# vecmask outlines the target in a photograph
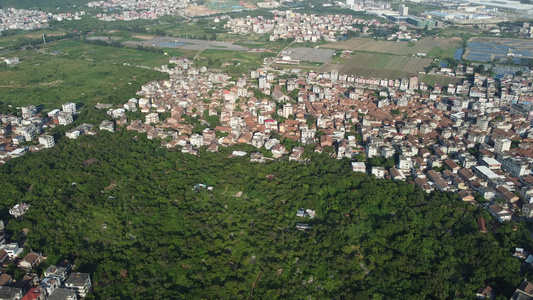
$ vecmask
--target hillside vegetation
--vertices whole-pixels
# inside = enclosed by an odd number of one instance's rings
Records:
[[[520,262],[511,256],[515,246],[533,248],[533,244],[525,227],[513,232],[511,224],[500,226],[483,210],[459,201],[456,194],[425,194],[408,183],[379,180],[350,171],[349,163],[310,153],[311,163],[301,164],[287,161],[264,164],[250,163],[248,158],[229,158],[230,148],[217,153],[201,152],[201,158],[159,148],[159,142],[134,133],[122,130],[116,133],[101,132],[96,136],[84,136],[75,141],[62,139],[54,148],[13,160],[0,168],[2,217],[7,218],[7,209],[21,201],[32,204],[22,220],[10,219],[7,226],[15,240],[23,238],[19,231],[28,229],[26,250],[41,251],[48,256],[47,265],[67,256],[79,271],[91,272],[95,291],[90,297],[105,299],[247,299],[301,298],[306,299],[429,299],[472,298],[478,288],[487,284],[509,296],[522,279],[519,274]],[[300,207],[316,210],[316,219],[295,217]],[[488,234],[480,233],[475,220],[480,216],[487,218]],[[308,223],[312,230],[300,231],[295,228],[296,223]],[[194,186],[200,183],[213,187],[212,192],[202,187],[194,192]],[[84,166],[81,162],[94,157],[100,162]]]

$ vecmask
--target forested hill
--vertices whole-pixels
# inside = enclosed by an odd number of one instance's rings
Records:
[[[29,229],[25,250],[41,251],[49,257],[45,264],[52,264],[62,257],[72,259],[78,271],[91,272],[94,285],[93,297],[99,299],[250,299],[251,295],[256,299],[432,299],[473,298],[477,289],[488,284],[500,292],[500,297],[509,296],[523,278],[519,275],[520,261],[511,256],[515,246],[533,249],[533,244],[525,227],[513,232],[511,223],[500,226],[483,210],[459,201],[456,194],[425,194],[408,183],[372,179],[368,175],[352,173],[348,162],[315,155],[307,165],[285,161],[262,164],[250,163],[248,158],[229,158],[230,149],[221,149],[222,153],[201,152],[201,158],[159,148],[159,142],[134,133],[121,130],[116,133],[101,132],[96,136],[83,136],[76,140],[63,139],[53,148],[13,160],[0,168],[2,217],[10,219],[7,227],[18,240],[23,227]],[[32,204],[29,210],[20,221],[7,216],[7,210],[20,201]],[[316,210],[316,219],[296,217],[299,207]],[[480,233],[475,220],[480,216],[486,217],[489,234]],[[301,232],[295,228],[296,223],[310,224],[311,230]],[[211,191],[204,188],[193,190],[198,183],[214,187]],[[95,157],[99,162],[83,166],[82,162]]]

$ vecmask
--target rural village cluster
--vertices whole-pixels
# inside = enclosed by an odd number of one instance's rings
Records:
[[[84,135],[95,135],[102,131],[131,130],[146,134],[148,139],[161,139],[161,147],[201,157],[203,151],[218,152],[221,147],[233,147],[232,157],[249,157],[251,162],[261,163],[284,160],[306,163],[313,152],[326,153],[333,159],[349,159],[354,172],[367,173],[381,179],[406,181],[429,193],[433,191],[456,192],[462,200],[485,208],[500,222],[533,218],[533,72],[526,67],[492,77],[472,63],[460,63],[455,66],[439,64],[424,74],[394,79],[347,75],[334,66],[327,70],[310,71],[298,66],[305,56],[324,51],[316,46],[302,55],[286,50],[273,57],[266,57],[261,68],[250,70],[237,79],[220,70],[196,66],[193,58],[173,57],[168,64],[154,69],[167,74],[170,79],[145,83],[135,98],[125,99],[122,105],[99,103],[94,108],[106,111],[108,118],[99,124],[75,122],[82,109],[73,102],[51,110],[44,110],[36,105],[20,106],[18,114],[0,114],[0,165],[24,155],[54,147],[57,140],[49,131],[59,126],[66,126],[65,138],[76,139]],[[528,14],[533,13],[533,6],[512,1],[471,0],[464,4],[454,1],[442,1],[442,10],[412,16],[404,4],[395,12],[388,3],[346,1],[341,7],[376,15],[376,20],[365,20],[346,15],[321,16],[288,10],[276,10],[274,19],[259,17],[232,18],[216,15],[213,22],[225,21],[224,29],[233,34],[269,34],[269,40],[294,39],[294,43],[325,41],[336,42],[340,36],[353,32],[365,34],[382,27],[395,26],[378,20],[384,18],[402,23],[397,32],[384,38],[391,41],[416,43],[423,35],[410,29],[439,27],[443,21],[458,24],[481,22],[488,24],[500,22],[504,14],[499,10],[508,10]],[[22,256],[23,246],[11,241],[0,221],[0,263],[13,265],[28,273],[16,283],[9,274],[0,274],[0,299],[76,299],[85,297],[91,288],[90,274],[77,272],[68,260],[48,267],[41,278],[33,271],[47,257],[32,251]],[[200,6],[183,0],[143,1],[114,0],[89,2],[88,8],[103,10],[92,16],[104,21],[149,19],[178,14],[189,18],[198,12]],[[17,29],[28,30],[48,27],[49,21],[75,21],[86,15],[85,11],[52,14],[39,11],[7,8],[0,10],[0,31]],[[423,82],[426,74],[436,74],[459,79],[448,85]],[[515,50],[501,54],[501,58],[517,59],[533,57],[516,45]],[[487,62],[494,58],[471,45],[466,55]],[[8,211],[16,218],[23,218],[30,205],[21,202]],[[533,285],[525,280],[514,294],[533,296]],[[291,1],[264,1],[258,7],[277,9]],[[315,217],[315,210],[301,208],[295,216],[299,220]],[[531,264],[533,259],[526,249],[516,248],[516,256]],[[526,22],[519,30],[520,37],[532,38],[533,28]],[[353,51],[340,49],[326,52],[350,59]],[[25,62],[15,57],[4,58],[5,65],[14,66]],[[216,12],[219,1],[207,1],[205,12]],[[484,298],[492,295],[491,287],[478,290],[478,296]],[[479,218],[478,223],[480,231],[488,232],[484,218]],[[296,229],[305,231],[311,227],[305,223],[296,223]],[[502,32],[495,26],[490,33],[498,37]],[[141,112],[144,119],[128,117]]]

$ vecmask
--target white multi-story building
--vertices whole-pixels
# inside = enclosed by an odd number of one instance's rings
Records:
[[[291,116],[293,113],[293,106],[291,104],[287,104],[283,105],[283,117],[288,118],[290,114]]]
[[[27,105],[29,106],[25,106],[21,107],[22,112],[22,116],[23,118],[27,118],[31,117],[35,115],[37,111],[36,107],[33,105]]]
[[[105,120],[103,120],[99,127],[100,130],[106,130],[110,132],[114,132],[115,130],[114,125],[115,125],[113,121]]]
[[[194,146],[199,147],[203,146],[204,142],[204,140],[203,136],[197,133],[195,133],[191,135],[190,140],[190,144]]]
[[[400,155],[398,163],[398,169],[403,170],[405,169],[406,170],[410,169],[412,166],[412,160],[409,158],[403,155]]]
[[[400,5],[399,8],[400,17],[401,16],[407,16],[408,14],[408,7],[404,5]]]
[[[72,123],[73,121],[73,117],[71,113],[62,111],[58,115],[58,119],[59,125],[67,125]]]
[[[72,129],[70,130],[65,132],[66,137],[70,139],[77,139],[81,133],[80,132],[80,131],[76,129]]]
[[[44,145],[45,148],[52,148],[55,144],[54,137],[50,135],[43,135],[39,137],[39,143],[43,145]]]
[[[352,167],[352,169],[355,173],[356,172],[366,173],[366,166],[364,162],[353,162],[351,163]]]
[[[20,127],[18,130],[21,135],[23,135],[26,141],[30,141],[36,138],[38,134],[38,132],[36,127],[34,124],[30,124],[30,125]]]
[[[513,177],[519,177],[528,175],[530,172],[530,166],[533,162],[529,161],[525,158],[507,158],[502,161],[502,169],[509,173]]]
[[[70,103],[66,103],[62,105],[62,111],[65,112],[73,114],[77,113],[76,112],[76,104],[71,102]]]
[[[371,174],[375,176],[375,177],[379,179],[383,179],[385,176],[386,169],[383,167],[372,166]]]
[[[151,113],[146,115],[145,120],[146,122],[144,123],[150,124],[154,123],[154,124],[159,122],[159,115],[156,113]]]
[[[73,291],[80,297],[85,297],[86,295],[89,291],[91,287],[91,283],[90,274],[88,273],[71,273],[65,282],[65,288]]]
[[[511,141],[509,139],[503,138],[505,139],[498,139],[495,141],[494,150],[495,153],[502,153],[510,150],[511,145]]]

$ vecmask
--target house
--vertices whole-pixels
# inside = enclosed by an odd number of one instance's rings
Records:
[[[32,287],[24,296],[21,300],[45,300],[46,298],[47,293],[39,286],[35,286],[37,287]]]
[[[357,172],[366,173],[366,166],[364,162],[353,162],[351,163],[352,167],[352,171]]]
[[[373,175],[377,178],[379,179],[383,179],[384,178],[386,173],[386,169],[384,167],[380,167],[372,166],[371,173]]]
[[[486,233],[487,233],[487,231],[484,218],[480,217],[478,219],[477,217],[478,228],[481,232]]]
[[[55,289],[59,288],[59,287],[61,284],[60,280],[58,278],[50,277],[46,277],[40,282],[39,287],[41,287],[44,292],[48,295],[50,295]]]
[[[83,162],[82,161],[83,166],[86,166],[92,164],[99,163],[99,160],[98,160],[94,158],[91,158],[87,160]]]
[[[79,130],[75,129],[72,129],[67,131],[66,130],[65,134],[67,138],[72,139],[77,139],[81,133]]]
[[[9,210],[10,211],[8,212],[16,218],[22,216],[29,208],[31,206],[25,203],[19,203],[21,204],[16,204],[13,208]]]
[[[493,291],[492,287],[488,286],[486,286],[486,287],[478,289],[478,290],[476,293],[477,298],[480,299],[493,299],[494,297]]]
[[[512,215],[508,210],[503,208],[498,204],[494,204],[492,205],[486,205],[486,206],[488,210],[493,216],[497,218],[499,222],[507,221],[511,221]]]
[[[54,137],[50,135],[43,135],[39,137],[39,143],[43,145],[44,145],[45,148],[52,148],[55,144]]]
[[[7,253],[9,257],[15,257],[22,253],[23,249],[24,248],[19,248],[19,245],[16,243],[9,243],[11,244],[7,244],[4,249]]]
[[[73,117],[71,113],[65,112],[63,111],[58,114],[58,121],[59,125],[63,125],[64,126],[72,123],[73,121]]]
[[[70,275],[65,282],[65,286],[66,288],[75,292],[77,296],[81,297],[85,297],[88,292],[90,291],[91,287],[91,285],[90,274],[86,273],[81,273],[75,272],[77,273],[71,273]]]
[[[458,194],[462,201],[473,202],[475,201],[475,197],[469,192],[465,191],[460,191]]]
[[[44,272],[44,276],[47,277],[53,277],[57,278],[62,282],[66,280],[68,273],[70,270],[72,266],[67,262],[68,263],[64,266],[59,267],[54,265],[49,266]]]
[[[211,152],[218,152],[218,144],[216,142],[212,142],[208,147],[206,151]]]
[[[9,275],[5,273],[4,273],[0,275],[0,286],[2,286],[11,285],[12,281],[12,276]]]
[[[103,120],[100,125],[99,128],[101,130],[105,130],[110,132],[114,132],[115,130],[115,125],[113,121],[105,120]]]
[[[296,216],[299,217],[305,217],[305,210],[303,208],[299,208],[299,209]]]
[[[271,149],[274,158],[280,158],[285,155],[287,154],[287,152],[285,146],[282,144],[277,144]]]
[[[404,173],[393,167],[389,171],[391,178],[396,181],[398,180],[405,181],[406,179],[406,175],[405,177]]]
[[[533,203],[527,203],[523,205],[522,210],[523,214],[528,218],[532,218],[533,216]]]
[[[8,257],[8,255],[7,251],[6,251],[2,249],[1,251],[0,249],[0,263],[5,261]],[[2,243],[6,242],[2,240]]]
[[[75,292],[64,288],[58,288],[53,291],[48,298],[48,300],[77,300],[78,298]]]
[[[296,228],[299,230],[303,231],[311,229],[311,228],[308,224],[300,223],[296,223]]]
[[[145,123],[148,124],[155,124],[159,123],[159,117],[158,113],[150,113],[145,116]]]
[[[245,156],[248,154],[244,151],[242,151],[236,150],[232,152],[232,156],[241,157]]]
[[[519,258],[524,259],[528,256],[528,252],[522,248],[517,248],[519,247],[515,248],[515,254],[512,256]]]
[[[4,59],[4,61],[7,65],[11,65],[18,64],[20,61],[18,57],[14,57],[10,58]]]
[[[23,294],[24,294],[33,287],[37,284],[38,279],[38,275],[33,273],[29,273],[25,275],[24,275],[22,279],[18,280],[15,284],[14,287],[19,288],[21,289]]]
[[[73,114],[77,113],[76,112],[76,104],[71,102],[72,103],[66,103],[62,105],[62,111],[65,112]]]
[[[265,159],[263,153],[259,152],[255,152],[257,153],[252,153],[250,156],[250,161],[253,162],[264,163],[265,161]]]
[[[529,299],[533,298],[533,284],[529,282],[525,279],[515,291],[510,299],[512,300],[516,300]]]
[[[22,299],[23,295],[23,290],[20,288],[14,287],[4,286],[0,288],[0,300],[17,300]]]
[[[42,255],[37,253],[32,252],[32,253],[27,254],[19,264],[20,268],[28,270],[33,269],[41,263],[42,259]]]
[[[300,161],[302,157],[304,150],[304,148],[300,147],[294,147],[292,151],[292,152],[289,157],[289,161]]]
[[[278,102],[285,102],[290,100],[291,98],[284,94],[281,90],[277,89],[273,91],[271,97]]]

